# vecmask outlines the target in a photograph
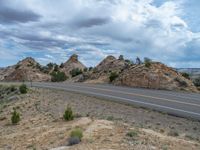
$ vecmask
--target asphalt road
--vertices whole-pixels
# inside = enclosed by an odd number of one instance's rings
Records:
[[[185,117],[200,120],[200,94],[192,93],[175,92],[169,91],[157,90],[143,89],[123,87],[118,86],[106,85],[93,84],[73,83],[38,83],[34,82],[33,84],[32,82],[33,87],[49,88],[54,89],[60,89],[72,92],[75,92],[84,94],[101,98],[108,100],[116,101],[135,105],[141,107],[148,108],[166,113],[182,117]],[[30,86],[30,83],[27,84]]]

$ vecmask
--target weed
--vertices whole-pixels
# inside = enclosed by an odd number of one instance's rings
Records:
[[[64,120],[69,121],[74,119],[74,117],[73,112],[70,106],[69,105],[65,111],[64,115],[63,116]]]

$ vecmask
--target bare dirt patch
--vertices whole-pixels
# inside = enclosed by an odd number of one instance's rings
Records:
[[[13,101],[9,101],[0,113],[0,126],[0,149],[17,149],[21,150],[26,149],[49,149],[63,146],[63,149],[82,150],[111,150],[154,149],[161,149],[165,150],[170,149],[178,149],[183,150],[200,149],[200,145],[199,141],[200,135],[200,122],[176,117],[163,114],[149,110],[99,99],[75,93],[63,91],[44,89],[39,89],[33,88],[28,94],[24,95]],[[72,129],[73,129],[78,127],[83,129],[83,139],[80,144],[71,147],[67,147],[67,140]],[[76,115],[75,121],[65,122],[62,118],[65,109],[69,104],[73,109]],[[13,106],[21,113],[21,120],[18,125],[11,125],[10,119]],[[169,136],[170,132],[173,133],[178,136]]]

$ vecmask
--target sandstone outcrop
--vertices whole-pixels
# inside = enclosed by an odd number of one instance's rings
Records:
[[[69,78],[70,76],[70,72],[74,69],[76,69],[85,70],[83,69],[87,67],[81,63],[78,59],[78,55],[74,54],[68,59],[70,60],[68,60],[64,63],[63,64],[63,65],[60,69],[61,71],[65,73]]]
[[[192,81],[187,79],[180,74],[180,73],[169,67],[161,63],[157,62],[152,62],[150,67],[145,67],[145,65],[144,64],[138,65],[134,65],[123,71],[119,76],[114,82],[115,85],[124,85],[134,87],[146,88],[155,89],[176,90],[178,90],[191,91],[196,92],[197,90]]]
[[[21,61],[16,64],[16,65],[5,68],[3,72],[1,74],[1,80],[6,81],[49,81],[50,79],[50,75],[46,74],[41,71],[40,70],[40,66],[33,58],[29,57]]]

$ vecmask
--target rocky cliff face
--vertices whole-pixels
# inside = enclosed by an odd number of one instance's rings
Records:
[[[109,56],[105,59],[96,67],[90,73],[86,73],[81,76],[80,80],[76,80],[79,81],[83,81],[87,83],[110,83],[109,77],[111,73],[111,72],[115,72],[119,75],[118,76],[112,83],[116,85],[120,85],[133,87],[146,88],[155,89],[176,90],[180,90],[197,92],[198,91],[191,80],[189,80],[184,77],[178,72],[172,68],[168,67],[165,65],[161,63],[157,62],[151,62],[151,65],[148,67],[145,66],[145,64],[140,64],[138,65],[129,63],[124,60],[117,59],[113,56]]]
[[[77,68],[81,70],[85,70],[83,69],[87,67],[83,65],[78,59],[78,55],[75,54],[73,55],[69,58],[69,60],[64,63],[62,68],[60,70],[66,74],[68,76],[70,76],[70,71],[74,70],[72,69],[77,69]]]
[[[145,65],[144,64],[138,65],[134,65],[127,69],[122,72],[119,76],[114,82],[115,85],[124,85],[134,87],[138,87],[156,89],[176,90],[178,90],[191,91],[196,92],[197,90],[192,81],[187,79],[181,75],[181,74],[169,67],[161,63],[154,63],[152,62],[150,67],[145,67]]]
[[[49,81],[50,79],[50,75],[44,73],[40,71],[39,66],[39,65],[33,58],[29,57],[19,62],[15,65],[10,67],[5,68],[3,72],[1,72],[1,77],[0,79],[4,81],[24,81],[22,80],[28,81],[30,80],[35,81]]]
[[[124,69],[128,67],[128,63],[127,63],[123,60],[116,59],[114,56],[107,56],[104,60],[97,65],[92,71],[88,73],[85,73],[81,76],[86,76],[84,77],[88,80],[85,82],[90,83],[108,83],[109,81],[109,76],[111,72],[121,73]]]

